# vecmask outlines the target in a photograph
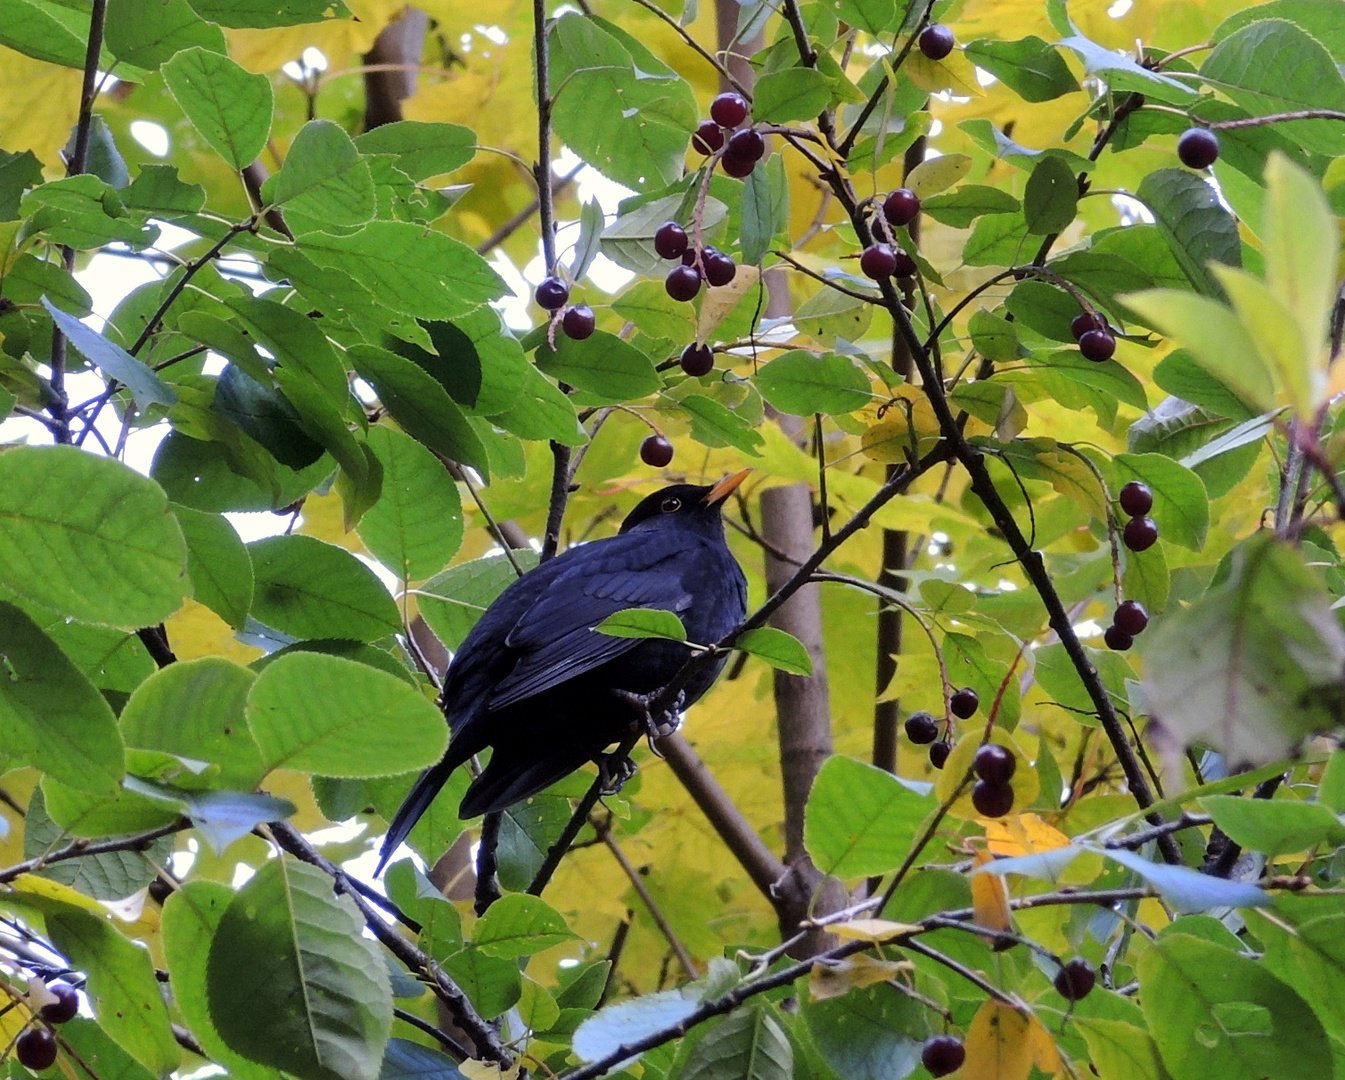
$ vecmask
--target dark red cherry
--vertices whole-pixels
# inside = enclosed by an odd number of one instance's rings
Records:
[[[693,266],[682,265],[673,268],[665,278],[665,288],[669,296],[678,301],[689,301],[695,298],[701,288],[701,273]]]
[[[549,311],[555,311],[562,307],[569,301],[569,289],[565,282],[555,276],[547,276],[538,285],[535,291],[535,298],[539,306]]]
[[[663,436],[655,434],[646,438],[641,445],[640,454],[642,461],[646,464],[656,468],[666,467],[671,461],[674,455],[673,445]]]
[[[669,221],[661,225],[654,235],[654,247],[657,254],[662,258],[670,260],[681,258],[688,249],[689,240],[686,232],[682,226],[675,222]]]
[[[700,123],[692,137],[691,144],[693,149],[703,155],[708,156],[723,147],[725,139],[722,128],[712,120],[707,120]]]
[[[718,95],[712,102],[710,108],[710,116],[718,124],[726,128],[735,128],[747,118],[749,107],[748,103],[743,96],[735,92],[730,91]]]
[[[593,334],[596,324],[596,316],[589,305],[577,305],[567,310],[562,318],[562,329],[567,336],[574,340],[585,340]]]
[[[680,357],[680,365],[683,372],[690,376],[698,377],[709,373],[714,367],[714,353],[708,345],[692,343],[685,348]]]
[[[920,199],[910,188],[897,188],[886,197],[883,206],[883,212],[888,222],[895,227],[907,225],[918,215],[920,207]]]

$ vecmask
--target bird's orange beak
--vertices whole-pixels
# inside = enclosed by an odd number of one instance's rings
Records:
[[[753,470],[749,467],[735,473],[728,475],[712,487],[703,500],[707,505],[713,505],[721,502],[727,498],[733,491],[737,489]]]

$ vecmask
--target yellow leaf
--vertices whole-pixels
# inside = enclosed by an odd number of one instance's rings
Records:
[[[467,1080],[513,1080],[520,1075],[521,1066],[516,1064],[506,1071],[498,1064],[475,1060],[468,1060],[458,1064],[458,1069]]]
[[[851,991],[889,981],[914,970],[910,961],[881,960],[862,953],[837,962],[815,964],[811,970],[809,980],[809,993],[814,1002],[842,996]]]
[[[709,288],[705,291],[700,307],[697,325],[697,341],[708,341],[716,327],[736,308],[743,296],[757,288],[760,277],[758,268],[751,265],[740,265],[732,281],[727,285]]]
[[[835,924],[828,927],[831,932],[842,939],[861,940],[877,943],[889,941],[897,937],[918,931],[922,928],[917,925],[873,918],[861,918]]]
[[[913,50],[905,59],[902,69],[916,85],[931,93],[950,91],[958,97],[979,98],[984,93],[977,80],[974,67],[961,50],[956,50],[940,61],[930,60],[917,50]]]
[[[977,925],[999,932],[1009,932],[1014,929],[1007,887],[1002,876],[995,874],[979,874],[973,873],[969,875],[974,917]],[[994,859],[990,854],[982,850],[975,853],[974,868],[985,865]]]
[[[1033,1013],[1028,1018],[1028,1040],[1032,1048],[1033,1062],[1036,1068],[1043,1073],[1054,1074],[1062,1069],[1062,1062],[1059,1050],[1051,1033]]]
[[[1034,1044],[1030,1034],[1029,1018],[999,1001],[987,1000],[972,1018],[965,1042],[966,1058],[961,1075],[979,1080],[1027,1080],[1034,1058]]]
[[[922,199],[943,191],[957,183],[970,172],[972,160],[969,156],[962,154],[944,154],[922,162],[913,169],[906,178],[906,186]]]
[[[1012,857],[1037,853],[1067,846],[1071,843],[1070,838],[1045,822],[1036,814],[1028,813],[1002,819],[988,821],[984,827],[989,852],[996,857]]]
[[[20,904],[43,911],[50,911],[55,906],[72,906],[100,917],[107,917],[107,910],[101,904],[70,886],[33,874],[24,874],[14,880],[11,891],[0,895],[0,907],[9,902]]]

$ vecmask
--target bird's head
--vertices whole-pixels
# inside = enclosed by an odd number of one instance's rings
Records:
[[[719,528],[722,503],[749,475],[751,469],[743,469],[712,485],[675,484],[661,489],[644,498],[625,518],[619,530],[622,535],[639,528],[659,527],[659,523],[673,518],[683,525]]]

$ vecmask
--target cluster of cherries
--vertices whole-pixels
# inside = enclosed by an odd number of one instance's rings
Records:
[[[596,324],[596,317],[590,306],[581,304],[568,308],[561,317],[561,327],[566,336],[574,340],[585,340],[593,334]],[[568,285],[559,277],[550,274],[540,282],[535,291],[535,299],[539,306],[553,314],[563,308],[568,302],[570,294]]]
[[[692,137],[691,144],[693,149],[706,156],[722,151],[720,166],[727,175],[741,179],[749,175],[765,154],[766,148],[764,137],[751,126],[742,127],[749,117],[749,104],[741,94],[730,91],[718,95],[711,103],[710,118],[701,122]]]
[[[41,1007],[37,1015],[46,1024],[35,1024],[23,1032],[15,1042],[15,1054],[18,1061],[30,1070],[39,1071],[45,1070],[55,1063],[58,1050],[57,1041],[49,1026],[63,1024],[74,1018],[78,1010],[78,995],[75,989],[65,982],[54,982],[47,985],[46,989],[56,1000]]]
[[[699,292],[703,280],[716,287],[729,284],[736,275],[736,264],[730,256],[710,246],[699,248],[693,246],[685,229],[677,222],[669,221],[660,226],[654,236],[654,249],[660,257],[667,260],[678,260],[678,264],[665,277],[665,288],[669,296],[676,301],[690,302]]]
[[[1153,493],[1146,483],[1138,481],[1131,481],[1124,485],[1119,495],[1119,505],[1129,519],[1123,529],[1122,535],[1125,546],[1131,551],[1142,552],[1153,546],[1160,534],[1156,522],[1148,515],[1153,505]]]
[[[860,266],[863,273],[874,281],[890,277],[910,277],[916,273],[917,266],[913,257],[906,251],[889,243],[878,241],[865,248],[860,257]],[[920,212],[920,201],[915,192],[908,188],[898,188],[889,193],[883,201],[882,216],[891,228],[909,225]]]
[[[910,714],[904,726],[908,738],[917,745],[929,745],[929,759],[934,768],[942,769],[952,749],[952,744],[949,736],[939,737],[939,723],[931,713],[921,711]],[[974,715],[979,707],[979,695],[972,688],[960,688],[949,697],[949,710],[960,719],[967,719]]]
[[[1080,352],[1086,359],[1096,362],[1106,361],[1114,355],[1116,347],[1116,339],[1107,321],[1099,312],[1083,311],[1071,321],[1071,332],[1079,346]]]
[[[921,1063],[932,1077],[941,1077],[950,1075],[962,1067],[966,1058],[966,1050],[962,1040],[952,1035],[931,1036],[922,1046]],[[1057,992],[1068,1001],[1075,1002],[1087,996],[1093,989],[1096,979],[1095,971],[1086,959],[1074,958],[1062,964],[1054,979],[1053,984]]]

